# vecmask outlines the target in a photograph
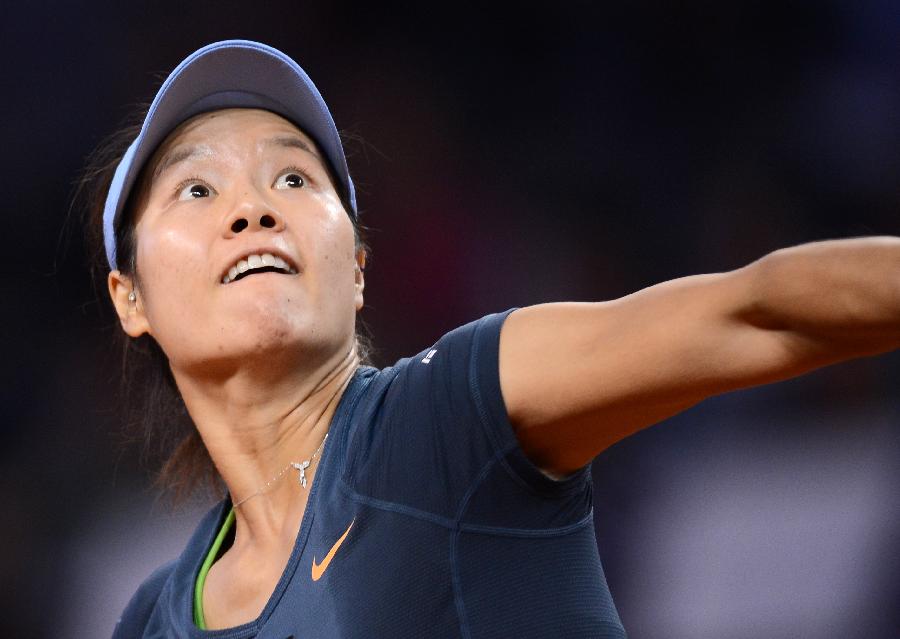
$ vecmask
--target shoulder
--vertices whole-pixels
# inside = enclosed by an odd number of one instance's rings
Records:
[[[500,337],[507,320],[520,309],[510,308],[504,311],[485,315],[442,334],[435,342],[415,355],[398,360],[395,364],[378,372],[359,406],[353,428],[355,437],[348,437],[349,474],[361,481],[368,466],[379,472],[379,485],[389,480],[382,478],[385,468],[400,474],[396,490],[401,491],[405,481],[414,486],[425,472],[434,473],[436,466],[445,465],[454,485],[466,485],[489,460],[510,455],[522,457],[516,432],[509,419],[500,383],[499,368]],[[564,478],[522,461],[515,471],[527,476],[523,483],[542,489]],[[392,464],[381,464],[389,458]],[[398,465],[407,470],[397,471]]]
[[[166,583],[173,572],[177,561],[173,560],[156,569],[140,586],[127,605],[116,625],[112,639],[142,636],[143,630],[148,622]]]
[[[414,355],[401,358],[392,365],[382,369],[366,367],[371,383],[367,384],[363,397],[356,409],[371,412],[374,419],[387,404],[413,414],[429,409],[471,400],[471,391],[481,394],[490,389],[499,391],[499,385],[478,383],[484,378],[496,378],[498,362],[499,333],[506,317],[518,309],[512,308],[505,311],[487,315],[452,329],[439,337],[436,342]]]

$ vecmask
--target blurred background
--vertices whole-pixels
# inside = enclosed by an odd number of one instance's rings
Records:
[[[0,22],[3,240],[0,297],[3,301],[0,478],[0,637],[106,637],[135,588],[153,568],[179,553],[207,502],[172,511],[149,489],[155,466],[127,443],[111,314],[90,285],[78,223],[65,225],[75,181],[88,153],[154,93],[161,80],[187,53],[214,40],[239,37],[264,41],[295,57],[319,85],[341,129],[362,139],[347,149],[371,246],[364,315],[382,366],[427,347],[446,331],[491,312],[547,301],[613,299],[666,279],[736,268],[778,248],[820,239],[900,233],[900,5],[886,0],[782,2],[517,3],[504,10],[457,5],[400,10],[377,3],[228,2],[13,3]],[[595,513],[599,550],[621,618],[632,639],[900,637],[900,352],[829,367],[795,380],[715,397],[600,454],[593,465]]]

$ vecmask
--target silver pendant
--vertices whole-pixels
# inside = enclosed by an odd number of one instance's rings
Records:
[[[293,462],[291,464],[292,467],[299,471],[299,482],[302,487],[306,489],[307,483],[307,479],[305,473],[305,469],[310,466],[310,460],[306,460],[301,463]]]

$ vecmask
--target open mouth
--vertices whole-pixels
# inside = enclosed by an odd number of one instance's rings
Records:
[[[290,264],[280,256],[275,256],[270,253],[264,253],[262,254],[252,254],[238,261],[230,267],[226,274],[222,278],[222,284],[228,284],[244,278],[251,274],[268,273],[296,274],[297,270]]]

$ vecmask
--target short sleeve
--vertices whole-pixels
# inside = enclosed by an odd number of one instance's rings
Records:
[[[128,603],[114,629],[112,639],[123,639],[143,636],[146,630],[165,584],[174,570],[176,562],[172,561],[155,570],[141,585]]]
[[[499,340],[504,320],[514,309],[490,315],[446,333],[431,347],[380,372],[358,406],[344,479],[359,493],[378,500],[420,510],[448,520],[483,526],[518,528],[542,528],[563,526],[583,521],[591,509],[591,481],[589,464],[560,481],[546,476],[522,451],[504,405],[499,378]]]

